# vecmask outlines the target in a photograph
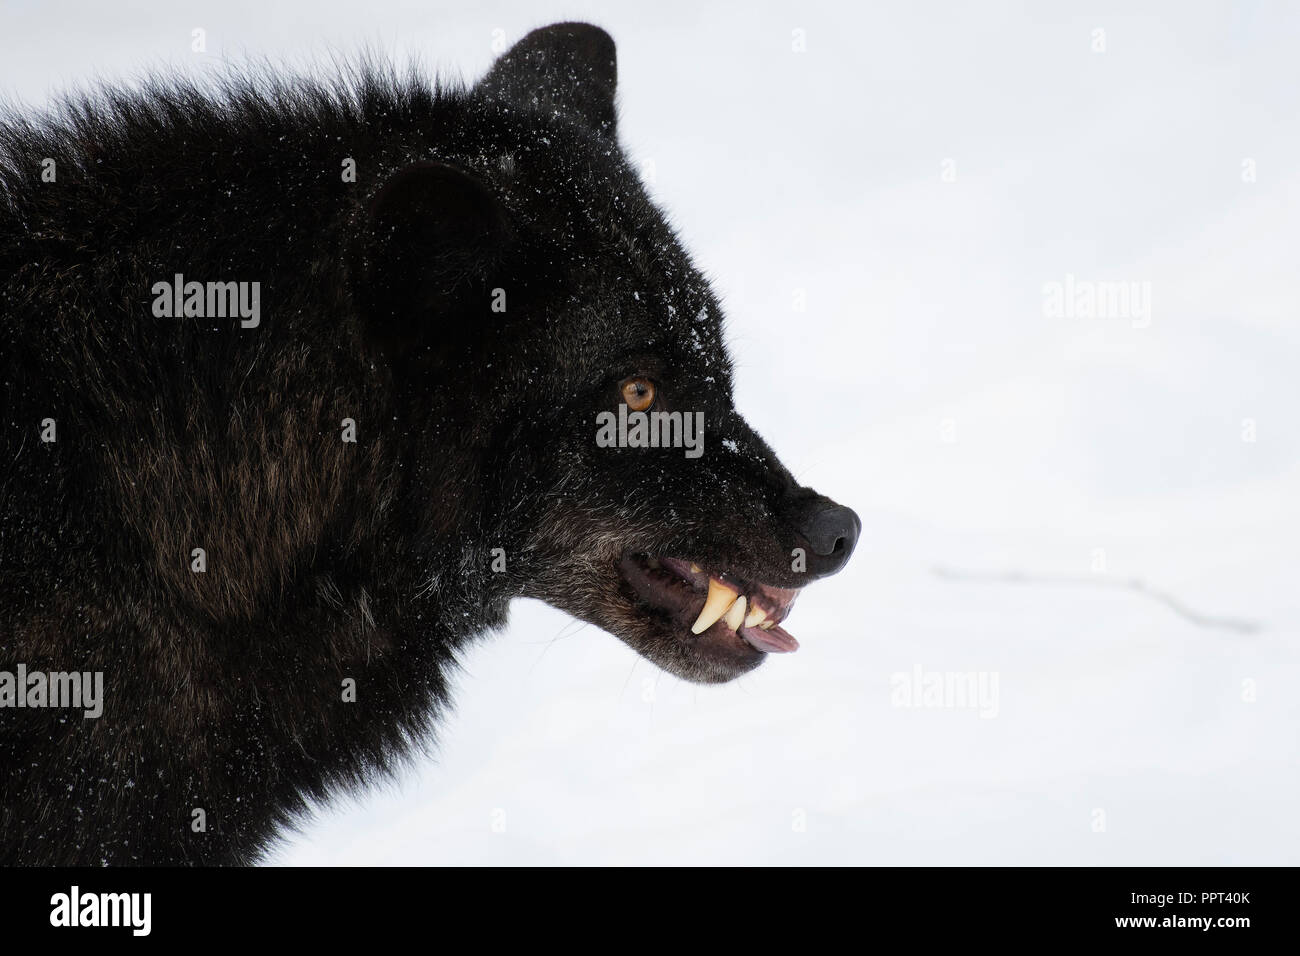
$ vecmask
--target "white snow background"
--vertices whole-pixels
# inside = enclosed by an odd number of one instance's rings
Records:
[[[1286,3],[1071,4],[591,2],[131,2],[0,0],[0,92],[34,106],[93,77],[134,80],[158,64],[197,74],[252,55],[302,67],[368,45],[475,79],[493,60],[493,45],[559,19],[590,19],[618,41],[621,139],[726,302],[740,408],[801,480],[857,509],[865,529],[846,572],[808,588],[789,621],[803,648],[726,687],[696,687],[660,674],[613,638],[534,602],[516,602],[509,628],[468,653],[437,754],[365,794],[326,806],[269,859],[274,864],[1300,864],[1298,781],[1300,582],[1300,88],[1295,72],[1300,10]],[[1151,323],[1047,316],[1044,284],[1078,278],[1151,283]],[[997,710],[897,707],[891,677],[917,669],[997,675]],[[1197,624],[1141,592],[1106,585],[1136,577],[1201,614],[1257,622],[1255,633]],[[944,579],[934,568],[1084,579],[1082,585]],[[192,29],[206,29],[207,53],[190,52]]]

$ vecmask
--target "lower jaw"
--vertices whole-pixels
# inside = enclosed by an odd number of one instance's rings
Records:
[[[693,634],[674,617],[661,609],[643,607],[637,612],[643,621],[630,633],[635,638],[626,642],[634,651],[665,672],[692,683],[717,684],[729,682],[755,670],[767,659],[768,655],[755,649],[734,632],[727,630],[710,630],[698,635]]]

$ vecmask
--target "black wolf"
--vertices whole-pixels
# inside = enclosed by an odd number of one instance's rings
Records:
[[[797,645],[781,624],[800,585],[843,567],[860,532],[853,512],[798,484],[735,409],[719,304],[621,154],[616,135],[614,42],[602,29],[570,22],[529,33],[472,88],[448,87],[370,63],[333,82],[243,76],[214,91],[167,79],[139,91],[99,90],[39,117],[11,115],[0,124],[0,719],[0,863],[252,863],[313,799],[366,782],[427,738],[448,700],[447,675],[467,641],[505,624],[511,597],[531,595],[601,627],[661,667],[692,681],[724,682]],[[102,716],[83,717],[15,675],[25,672],[103,674]]]

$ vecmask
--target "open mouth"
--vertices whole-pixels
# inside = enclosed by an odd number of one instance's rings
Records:
[[[669,616],[680,629],[683,640],[718,641],[742,641],[755,651],[762,653],[789,653],[798,649],[798,641],[780,626],[787,616],[800,589],[775,587],[741,580],[726,572],[711,572],[688,560],[644,554],[628,554],[622,559],[621,570],[640,600],[656,612]]]

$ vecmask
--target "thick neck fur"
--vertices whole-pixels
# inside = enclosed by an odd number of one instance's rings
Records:
[[[278,826],[338,785],[358,784],[424,742],[444,705],[457,647],[474,634],[502,624],[512,575],[491,573],[480,514],[485,425],[457,393],[455,379],[396,389],[391,370],[359,336],[351,296],[347,228],[385,170],[428,148],[472,106],[463,96],[370,71],[342,93],[317,86],[237,83],[216,99],[179,84],[136,95],[109,93],[40,121],[12,119],[0,125],[0,363],[4,427],[0,458],[0,640],[6,661],[105,673],[105,717],[60,740],[41,732],[46,714],[10,710],[0,731],[0,762],[43,770],[3,779],[26,791],[23,801],[0,799],[0,863],[238,862],[254,860]],[[262,281],[262,323],[257,330],[150,315],[148,289],[178,271],[195,280]],[[39,421],[57,420],[58,443],[36,447]],[[43,156],[57,162],[57,186],[38,181]],[[341,181],[343,158],[356,160],[360,183]],[[418,506],[432,488],[448,503],[442,510]],[[205,833],[189,826],[196,807],[208,814]],[[355,421],[356,443],[343,441],[343,419]],[[191,568],[195,548],[206,551],[206,571]],[[356,702],[344,702],[344,681],[355,682]],[[251,785],[266,798],[237,799]]]

